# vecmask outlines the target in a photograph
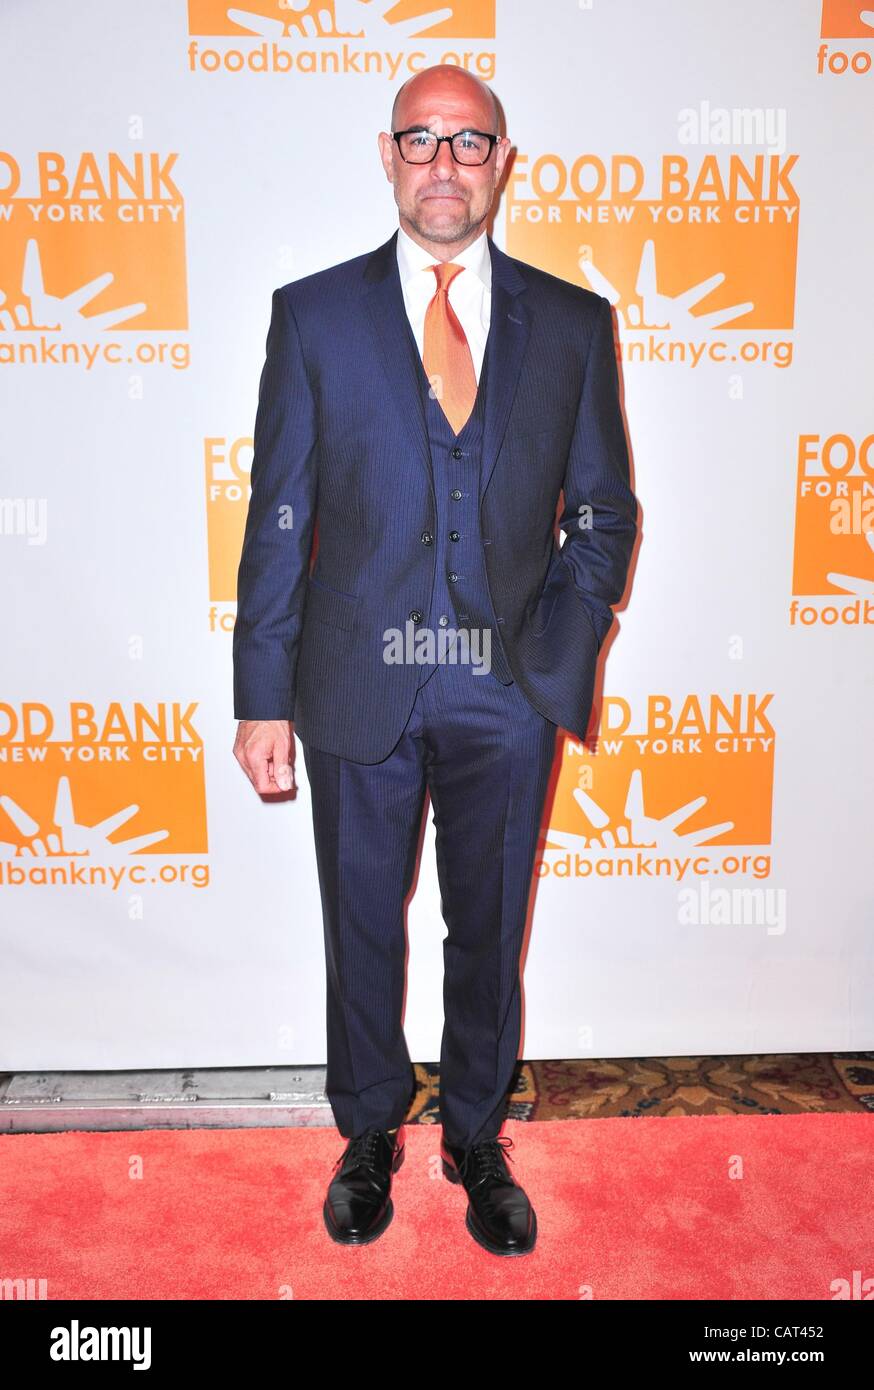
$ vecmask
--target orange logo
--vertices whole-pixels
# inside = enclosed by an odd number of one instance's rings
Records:
[[[649,876],[660,859],[668,866],[691,860],[694,872],[714,872],[713,863],[722,863],[724,872],[749,867],[733,854],[726,856],[725,846],[766,844],[770,843],[775,733],[767,712],[773,695],[734,694],[703,697],[691,694],[677,701],[666,695],[650,695],[643,718],[637,721],[631,703],[619,697],[604,697],[596,748],[566,739],[545,845],[547,851],[577,851],[585,858],[605,852],[629,858],[629,874]]]
[[[250,481],[253,441],[252,436],[236,439],[229,444],[219,437],[204,440],[209,568],[209,596],[212,603],[235,604],[238,571],[251,487]],[[213,607],[210,613],[210,627],[232,632],[234,620],[232,613],[220,615]]]
[[[189,34],[200,36],[254,36],[276,41],[294,41],[308,38],[390,40],[395,43],[424,38],[493,38],[495,34],[495,0],[454,0],[446,5],[434,0],[265,0],[244,0],[235,6],[226,0],[188,0]]]
[[[874,40],[874,8],[865,5],[858,0],[822,0],[821,37],[856,37]]]
[[[103,711],[86,702],[72,702],[65,713],[63,729],[46,703],[0,704],[0,882],[62,882],[99,883],[117,880],[121,873],[134,882],[178,881],[178,868],[169,875],[156,863],[152,872],[111,869],[135,856],[206,853],[207,839],[203,743],[192,722],[197,705],[110,702]],[[56,877],[53,862],[72,860]],[[76,867],[78,875],[71,880],[63,875]]]
[[[82,154],[72,159],[53,151],[38,152],[33,169],[25,170],[9,152],[0,152],[0,220],[4,231],[0,247],[0,354],[6,360],[41,360],[17,348],[13,359],[7,332],[43,334],[45,361],[69,361],[65,339],[73,340],[71,350],[81,346],[77,340],[114,331],[183,330],[188,328],[186,275],[184,201],[175,179],[176,154],[163,155],[153,152]],[[155,360],[154,350],[140,360]]]
[[[834,597],[836,592],[874,601],[874,434],[859,440],[843,433],[829,436],[799,435],[797,455],[795,537],[792,594]],[[843,615],[844,623],[871,622],[874,616],[867,616],[874,604],[851,605]],[[793,605],[793,616],[799,609]]]
[[[860,39],[871,43],[874,39],[874,8],[865,6],[857,0],[823,0],[821,23],[821,38]],[[859,48],[854,46],[852,51],[833,47],[826,43],[820,43],[817,53],[817,72],[820,76],[826,73],[840,77],[848,74],[852,76],[864,76],[871,72],[873,58],[871,48]]]
[[[657,167],[649,168],[633,154],[617,154],[607,159],[585,152],[568,161],[553,153],[518,156],[509,181],[507,203],[507,251],[609,298],[624,330],[665,331],[671,339],[700,338],[721,329],[789,329],[793,327],[799,208],[799,199],[792,182],[797,156],[761,152],[746,156],[722,154],[665,154]],[[656,360],[675,360],[672,352],[655,352]]]

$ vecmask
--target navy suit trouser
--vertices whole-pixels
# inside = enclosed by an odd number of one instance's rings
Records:
[[[443,1001],[444,1019],[440,1058],[440,1115],[446,1140],[464,1147],[498,1135],[518,1055],[521,1027],[520,959],[541,816],[555,749],[556,726],[532,707],[515,683],[503,685],[489,673],[477,675],[471,665],[451,662],[435,666],[418,690],[408,722],[391,754],[376,764],[358,763],[303,744],[311,796],[326,953],[327,1055],[326,1091],[340,1134],[349,1138],[372,1126],[389,1129],[404,1122],[416,1085],[402,1024],[406,952],[404,909],[415,870],[426,788],[432,801],[442,913],[445,921]]]

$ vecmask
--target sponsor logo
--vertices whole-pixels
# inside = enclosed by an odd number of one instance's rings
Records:
[[[89,370],[97,363],[127,367],[158,364],[183,369],[189,365],[189,344],[161,336],[188,330],[184,204],[175,169],[177,155],[146,152],[65,154],[43,150],[23,164],[12,153],[0,150],[0,364],[71,366]]]
[[[110,702],[103,707],[79,700],[56,712],[47,703],[0,704],[0,885],[110,886],[115,892],[127,885],[158,885],[183,882],[200,888],[208,882],[207,866],[185,858],[207,853],[207,832],[203,744],[194,722],[197,704],[170,703]]]
[[[600,154],[584,151],[565,157],[555,152],[519,153],[507,184],[507,252],[606,297],[616,309],[622,359],[696,367],[702,361],[790,366],[793,342],[786,335],[794,327],[799,201],[794,181],[798,156],[766,148],[757,153],[670,152],[649,163],[630,153]],[[691,145],[701,135],[701,111],[688,114]],[[770,123],[762,122],[762,137],[767,140]],[[713,136],[709,114],[705,134]]]
[[[651,695],[642,710],[621,697],[605,697],[595,746],[566,739],[538,873],[561,877],[664,877],[678,881],[710,874],[768,876],[770,855],[738,853],[734,848],[770,845],[775,736],[769,713],[772,694]]]
[[[832,626],[865,627],[874,625],[874,434],[859,439],[843,432],[829,435],[803,434],[797,440],[795,531],[792,595],[832,601],[802,604],[794,600],[790,605],[790,623],[794,626]]]
[[[237,579],[251,489],[250,480],[254,442],[251,435],[231,440],[221,437],[210,437],[203,440],[204,456],[210,603],[208,619],[211,632],[231,633],[235,623]],[[289,506],[288,525],[293,520]],[[277,524],[281,524],[284,518],[278,518]]]
[[[187,66],[190,72],[234,74],[381,75],[399,83],[417,71],[434,64],[449,63],[463,67],[488,82],[495,74],[495,0],[456,0],[442,5],[431,0],[253,0],[233,5],[224,0],[188,0]]]
[[[870,74],[874,55],[874,7],[862,3],[858,0],[823,0],[820,33],[822,39],[860,40],[868,44],[864,47],[858,42],[838,47],[831,43],[820,43],[817,52],[817,75],[842,76],[866,76]]]

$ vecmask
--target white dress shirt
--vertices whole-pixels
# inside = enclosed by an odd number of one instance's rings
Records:
[[[451,258],[452,263],[462,265],[466,268],[454,276],[448,290],[448,299],[462,326],[469,344],[477,381],[479,381],[489,327],[491,308],[491,261],[487,241],[487,234],[484,229],[479,237],[461,252]],[[421,356],[424,344],[424,324],[427,307],[434,296],[437,286],[436,276],[428,268],[439,260],[419,245],[399,225],[397,241],[397,259],[406,310]]]

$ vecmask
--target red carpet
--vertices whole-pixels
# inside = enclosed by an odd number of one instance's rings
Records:
[[[500,1258],[479,1249],[465,1229],[466,1194],[439,1176],[439,1127],[408,1125],[406,1160],[393,1181],[394,1220],[373,1246],[348,1249],[329,1241],[320,1211],[332,1165],[346,1143],[333,1129],[207,1130],[0,1136],[0,1278],[47,1279],[47,1298],[222,1299],[670,1299],[830,1299],[832,1281],[874,1276],[874,1116],[844,1113],[769,1117],[721,1116],[669,1119],[613,1119],[505,1124],[517,1175],[533,1201],[540,1225],[537,1247],[528,1257]],[[129,1176],[141,1158],[142,1179]]]

